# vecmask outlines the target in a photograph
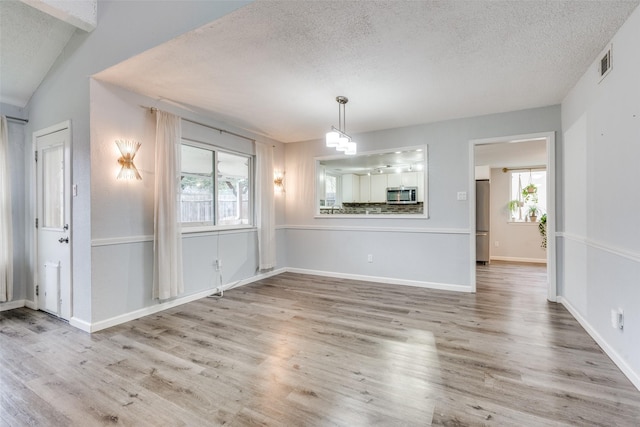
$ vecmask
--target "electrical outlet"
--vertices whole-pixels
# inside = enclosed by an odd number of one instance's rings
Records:
[[[368,255],[367,259],[368,263],[372,263],[373,262],[373,258],[372,254],[368,254]]]
[[[220,271],[222,267],[222,261],[220,259],[216,259],[214,264],[216,269],[216,271]]]
[[[499,247],[500,246],[500,242],[499,241],[495,241],[494,245],[495,247]]]
[[[457,200],[459,201],[463,201],[467,200],[467,193],[463,191],[459,192],[457,192]]]
[[[611,312],[611,323],[613,328],[622,330],[624,326],[624,314],[623,309],[619,308],[617,309],[612,309]]]

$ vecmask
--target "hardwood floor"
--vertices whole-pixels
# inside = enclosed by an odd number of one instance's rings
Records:
[[[478,268],[478,294],[466,294],[286,273],[224,293],[224,298],[207,298],[90,335],[45,314],[24,308],[0,313],[0,425],[82,426],[113,425],[149,426],[256,425],[360,426],[473,425],[527,426],[572,425],[629,426],[640,425],[640,394],[563,307],[546,301],[544,266],[495,263]]]

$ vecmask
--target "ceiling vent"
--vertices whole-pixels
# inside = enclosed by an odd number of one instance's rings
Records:
[[[599,72],[599,81],[602,81],[609,73],[612,67],[611,44],[600,56],[598,68]]]

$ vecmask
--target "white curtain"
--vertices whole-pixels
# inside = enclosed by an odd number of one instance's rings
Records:
[[[153,298],[166,299],[177,296],[184,292],[182,268],[183,264],[182,253],[182,239],[179,212],[179,179],[181,160],[181,121],[180,117],[161,111],[156,111],[155,187],[154,210],[154,259]]]
[[[256,172],[256,204],[258,236],[259,270],[268,270],[276,267],[275,218],[274,193],[273,146],[256,142],[256,155],[257,159]]]
[[[13,295],[13,250],[11,198],[9,149],[8,132],[8,124],[5,116],[1,116],[0,119],[0,302],[12,301]]]

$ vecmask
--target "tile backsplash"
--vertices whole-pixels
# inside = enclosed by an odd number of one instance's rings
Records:
[[[332,210],[326,209],[321,209],[321,214],[388,214],[422,214],[424,207],[422,202],[415,204],[397,204],[375,203],[343,203],[341,208]]]

